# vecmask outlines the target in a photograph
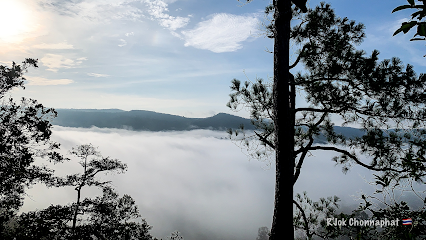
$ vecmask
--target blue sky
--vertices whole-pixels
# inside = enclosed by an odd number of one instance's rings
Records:
[[[39,68],[28,70],[26,90],[13,90],[13,97],[27,96],[36,99],[46,106],[56,108],[109,108],[150,110],[190,117],[208,117],[220,112],[225,112],[248,117],[248,113],[243,110],[236,113],[231,111],[225,106],[228,100],[230,81],[234,78],[242,80],[273,77],[273,56],[264,50],[273,48],[273,41],[262,36],[262,22],[265,23],[263,11],[269,0],[254,0],[246,5],[235,0],[200,1],[189,0],[8,0],[0,2],[0,64],[9,64],[13,61],[20,62],[29,57],[39,59]],[[407,20],[412,11],[406,10],[391,14],[392,9],[407,2],[402,0],[348,1],[327,1],[335,10],[336,14],[365,24],[367,37],[359,47],[370,53],[374,49],[380,50],[380,59],[398,56],[403,62],[413,64],[417,73],[426,72],[426,61],[422,56],[426,54],[425,42],[409,42],[414,32],[391,37],[402,21]],[[315,7],[320,1],[310,0],[309,7]],[[295,71],[304,70],[301,65]]]

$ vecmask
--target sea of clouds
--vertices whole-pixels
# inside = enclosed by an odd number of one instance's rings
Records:
[[[54,126],[52,139],[61,144],[61,150],[65,153],[78,145],[91,143],[98,148],[102,155],[118,159],[128,165],[128,171],[123,174],[102,176],[103,179],[112,180],[112,185],[121,195],[128,194],[134,198],[142,216],[154,228],[150,231],[155,237],[165,239],[172,231],[179,230],[186,240],[211,240],[215,239],[238,240],[256,239],[258,228],[264,226],[270,228],[272,221],[274,198],[275,170],[273,164],[269,167],[267,162],[250,160],[242,149],[229,139],[226,132],[203,130],[168,132],[140,132],[118,129],[102,129],[93,127],[89,129]],[[361,192],[371,194],[375,188],[367,183],[372,180],[372,173],[360,167],[355,166],[346,174],[330,159],[337,154],[324,151],[318,151],[306,159],[299,179],[295,186],[295,192],[307,191],[310,198],[317,200],[321,197],[337,195],[342,199],[341,204],[343,210],[354,209],[358,206],[358,200]],[[28,190],[24,205],[21,211],[27,211],[46,208],[51,204],[66,204],[76,200],[76,191],[71,188],[48,188],[39,184]],[[79,173],[82,169],[75,157],[71,161],[52,166],[58,175]],[[87,187],[83,191],[83,197],[100,195],[101,191],[95,188]]]

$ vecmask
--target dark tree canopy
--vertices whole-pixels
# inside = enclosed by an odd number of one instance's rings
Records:
[[[11,67],[4,66],[0,66],[0,170],[0,204],[1,208],[0,217],[0,228],[3,228],[3,222],[8,220],[19,208],[22,204],[24,192],[25,188],[38,181],[45,182],[49,181],[53,171],[43,166],[38,166],[34,164],[35,158],[42,157],[48,158],[49,161],[58,162],[62,160],[62,156],[55,151],[60,145],[50,140],[52,126],[49,121],[52,118],[57,116],[55,110],[46,108],[35,100],[23,98],[17,103],[11,98],[6,98],[5,94],[14,88],[23,86],[25,79],[23,75],[29,67],[37,67],[37,60],[31,59],[27,59],[20,65],[13,63]]]
[[[64,187],[73,187],[77,192],[77,197],[76,202],[63,206],[59,205],[52,205],[45,209],[32,211],[13,216],[6,224],[5,230],[0,235],[4,240],[21,239],[77,239],[81,240],[86,239],[100,239],[104,240],[127,239],[154,240],[149,231],[152,227],[148,225],[144,218],[142,220],[135,202],[131,196],[125,194],[121,198],[110,186],[110,181],[100,181],[97,175],[100,173],[111,173],[115,172],[122,173],[127,169],[127,165],[109,157],[104,157],[90,144],[85,144],[72,149],[70,153],[82,161],[79,162],[83,169],[82,173],[70,174],[64,177],[52,176],[49,182],[49,186]],[[84,198],[81,193],[82,187],[99,186],[103,192],[102,196],[98,196],[94,198]]]
[[[85,211],[81,209],[87,202],[86,200],[82,201],[81,191],[83,187],[87,187],[94,186],[104,188],[104,194],[110,195],[113,194],[109,188],[105,189],[109,184],[111,182],[103,182],[97,179],[97,174],[102,173],[115,172],[122,173],[127,170],[127,165],[116,159],[112,159],[109,157],[104,157],[97,151],[95,147],[90,144],[86,144],[84,145],[80,145],[70,151],[70,154],[80,159],[79,162],[83,169],[82,173],[71,174],[64,177],[54,177],[52,183],[53,186],[60,187],[64,187],[69,186],[74,187],[77,192],[77,200],[73,207],[72,230],[74,233],[75,237],[78,236],[77,227],[78,215],[84,215]]]
[[[116,159],[101,156],[99,152],[90,144],[82,145],[72,149],[71,154],[79,158],[84,171],[80,174],[71,174],[64,177],[53,176],[54,171],[40,163],[36,165],[35,161],[39,158],[46,158],[51,162],[56,163],[71,159],[64,158],[55,150],[59,149],[59,144],[51,141],[51,119],[57,115],[56,110],[46,108],[35,100],[22,98],[18,104],[11,98],[6,98],[6,93],[16,87],[24,87],[25,79],[23,75],[29,67],[37,67],[37,60],[27,59],[20,65],[13,63],[11,67],[0,66],[0,211],[0,239],[10,240],[71,239],[106,239],[110,240],[121,239],[132,239],[149,240],[154,239],[149,232],[151,228],[140,215],[134,200],[128,194],[121,197],[109,186],[109,182],[102,182],[95,177],[98,173],[115,172],[122,173],[127,169],[127,165]],[[77,201],[69,205],[52,205],[45,209],[32,211],[16,215],[22,204],[26,188],[37,182],[43,183],[50,187],[54,186],[59,187],[73,186],[77,192]],[[81,189],[86,186],[94,186],[102,188],[103,195],[94,199],[86,198],[82,200]]]
[[[85,214],[86,221],[81,222],[73,231],[71,225],[73,220],[75,204],[63,206],[59,205],[52,205],[45,209],[27,212],[15,217],[8,224],[7,231],[2,233],[2,239],[8,240],[19,239],[25,240],[54,239],[102,239],[106,240],[125,239],[152,240],[154,239],[149,232],[152,227],[148,225],[145,219],[141,219],[137,206],[135,206],[135,202],[128,194],[121,197],[110,187],[103,188],[103,195],[92,199],[85,199],[80,206]]]

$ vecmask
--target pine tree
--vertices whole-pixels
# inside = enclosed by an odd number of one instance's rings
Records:
[[[240,104],[249,106],[252,122],[258,128],[251,137],[244,135],[243,140],[248,145],[253,144],[253,139],[259,140],[263,149],[253,154],[260,157],[272,149],[275,153],[276,184],[274,216],[270,239],[287,239],[293,237],[293,204],[299,205],[293,198],[293,184],[297,181],[306,158],[309,152],[323,150],[332,151],[341,155],[333,159],[336,163],[341,164],[344,171],[348,170],[352,164],[357,164],[378,173],[377,177],[385,182],[408,178],[419,181],[424,180],[426,167],[425,155],[426,147],[424,126],[426,115],[425,103],[426,75],[416,75],[411,65],[404,66],[398,58],[387,59],[378,62],[379,51],[375,50],[369,55],[355,48],[365,37],[363,25],[336,16],[330,5],[322,3],[314,9],[301,16],[301,22],[290,29],[290,18],[298,14],[297,10],[290,11],[290,2],[281,0],[266,8],[266,13],[274,13],[274,19],[269,28],[269,36],[274,38],[274,77],[272,88],[260,78],[254,83],[246,82],[242,85],[239,80],[233,79],[231,88],[233,92],[227,106],[236,110]],[[343,125],[352,124],[359,125],[366,133],[361,137],[348,138],[334,131],[332,117],[340,117],[343,121]],[[290,66],[287,36],[301,47],[297,59]],[[309,107],[297,107],[295,101],[297,91],[304,91]],[[291,74],[288,70],[299,64],[305,65],[306,73]],[[330,145],[314,145],[314,138],[322,134]],[[361,155],[370,158],[371,162],[362,162]],[[243,129],[229,132],[239,134]]]

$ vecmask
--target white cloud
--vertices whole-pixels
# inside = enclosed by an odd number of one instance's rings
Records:
[[[180,34],[175,32],[176,31],[171,31],[170,33],[174,36],[178,38],[183,39],[183,38]]]
[[[47,54],[42,58],[41,57],[40,62],[45,66],[49,68],[47,70],[56,72],[61,68],[72,68],[77,66],[81,64],[82,62],[83,61],[88,59],[84,57],[78,58],[75,60],[70,59],[58,54]]]
[[[102,23],[108,22],[112,19],[139,20],[143,15],[141,10],[136,7],[128,3],[137,2],[139,0],[110,0],[112,1],[89,0],[76,2],[72,1],[54,0],[41,0],[41,5],[46,8],[51,9],[63,15],[74,16],[82,17],[93,21],[104,22]]]
[[[131,33],[126,33],[125,36],[130,36],[134,35],[134,32],[129,32]]]
[[[127,42],[123,39],[119,39],[120,43],[120,44],[117,45],[120,47],[122,47],[127,45]]]
[[[159,0],[145,0],[146,5],[147,3],[148,8],[148,12],[152,17],[158,21],[159,21],[160,25],[170,30],[174,31],[179,28],[185,27],[188,23],[190,21],[189,17],[175,17],[166,13],[164,13],[169,11],[167,7],[168,5],[165,1]]]
[[[226,132],[200,130],[181,132],[138,132],[114,129],[84,128],[71,128],[54,126],[52,139],[60,143],[64,152],[80,144],[93,143],[103,155],[118,159],[128,164],[128,171],[124,174],[107,176],[119,193],[131,195],[139,207],[141,214],[153,228],[152,232],[155,237],[164,239],[166,235],[175,230],[179,230],[189,240],[233,239],[237,240],[254,239],[260,226],[271,226],[273,210],[275,178],[275,169],[264,170],[265,164],[257,161],[248,161],[247,156],[241,153],[241,149],[228,140],[219,138],[228,136]],[[372,172],[360,167],[353,167],[345,176],[331,159],[335,154],[328,151],[312,151],[313,156],[306,159],[299,179],[295,186],[295,193],[307,191],[309,197],[316,201],[321,197],[336,195],[342,198],[342,207],[356,204],[351,195],[356,195],[360,190],[370,195],[375,189],[363,180],[371,180]],[[50,189],[37,185],[29,190],[22,211],[46,208],[51,204],[66,204],[75,200],[75,190],[71,188],[65,189]],[[72,161],[54,166],[57,174],[68,174],[82,171],[74,158]],[[100,193],[86,187],[83,197]]]
[[[65,85],[73,83],[74,81],[70,79],[49,79],[41,77],[36,77],[26,76],[25,78],[29,81],[28,85]]]
[[[192,46],[196,48],[209,50],[218,53],[235,51],[242,48],[241,42],[245,41],[251,36],[258,31],[257,28],[259,22],[257,18],[252,16],[241,16],[223,13],[215,15],[209,20],[198,23],[195,29],[187,31],[181,31],[186,41],[184,46]]]
[[[69,44],[65,42],[63,42],[61,43],[49,44],[43,43],[31,46],[34,48],[39,49],[73,49],[73,45]]]
[[[120,195],[129,194],[134,198],[142,216],[153,228],[152,232],[155,237],[165,239],[166,235],[175,230],[181,231],[187,240],[200,239],[208,240],[219,239],[230,239],[241,240],[256,237],[259,226],[270,226],[272,220],[274,189],[274,171],[261,169],[262,163],[249,161],[231,141],[218,138],[227,136],[227,132],[206,131],[202,130],[186,132],[136,132],[112,129],[79,129],[54,126],[52,139],[60,143],[64,152],[79,144],[92,143],[105,156],[110,156],[128,164],[128,171],[123,174],[100,176],[106,180],[111,180]],[[48,189],[38,184],[28,191],[30,198],[26,199],[23,211],[45,208],[51,204],[65,204],[75,200],[75,190],[71,188],[65,189]],[[75,159],[70,162],[54,165],[57,174],[67,174],[81,172],[81,167]],[[96,188],[86,188],[83,197],[92,196],[101,191],[92,191]]]
[[[110,75],[105,74],[93,73],[87,73],[87,75],[94,77],[107,77]]]

